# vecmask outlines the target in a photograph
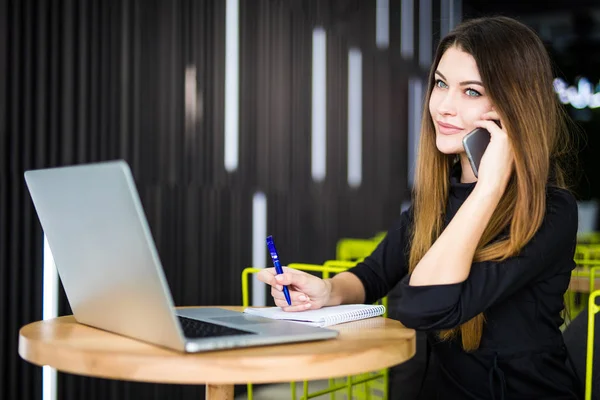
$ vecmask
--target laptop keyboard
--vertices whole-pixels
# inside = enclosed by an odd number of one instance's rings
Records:
[[[202,338],[211,337],[228,336],[237,335],[252,334],[254,333],[220,325],[179,316],[178,317],[185,337],[190,338]]]

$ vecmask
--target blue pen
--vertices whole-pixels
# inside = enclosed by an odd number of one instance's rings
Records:
[[[266,238],[267,246],[269,251],[275,267],[277,274],[283,274],[283,272],[279,259],[277,251],[274,244],[273,239],[271,235]],[[285,296],[287,302],[291,307],[291,301],[289,291],[287,286],[283,286],[283,292]]]

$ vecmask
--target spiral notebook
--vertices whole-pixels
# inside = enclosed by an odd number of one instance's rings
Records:
[[[273,319],[284,320],[301,323],[313,326],[324,327],[352,321],[374,317],[382,315],[385,311],[385,307],[381,305],[349,304],[351,305],[345,305],[326,307],[316,310],[311,310],[296,312],[287,312],[278,307],[262,308],[245,308],[244,313],[260,316]]]

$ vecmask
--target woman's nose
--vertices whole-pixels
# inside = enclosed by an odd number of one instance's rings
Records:
[[[437,112],[441,115],[456,115],[456,107],[454,99],[452,94],[450,93],[446,93],[443,97],[438,104],[437,108]]]

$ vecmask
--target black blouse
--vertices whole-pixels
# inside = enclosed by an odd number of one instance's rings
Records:
[[[578,399],[578,383],[571,367],[566,362],[567,356],[560,329],[562,322],[563,296],[568,287],[574,263],[578,215],[576,201],[570,193],[561,189],[549,187],[547,191],[547,211],[540,229],[518,255],[502,262],[474,262],[468,279],[462,283],[424,286],[410,286],[408,270],[409,232],[412,222],[411,210],[404,212],[373,253],[351,270],[364,284],[367,304],[373,302],[388,294],[397,285],[398,305],[394,312],[405,326],[427,332],[428,344],[435,359],[427,372],[435,375],[438,398],[449,399]],[[459,338],[448,341],[439,341],[438,330],[454,328],[483,312],[486,318],[480,348],[473,352],[464,352]],[[460,183],[460,167],[454,167],[450,178],[451,188],[446,214],[446,224],[451,220],[476,185]]]

